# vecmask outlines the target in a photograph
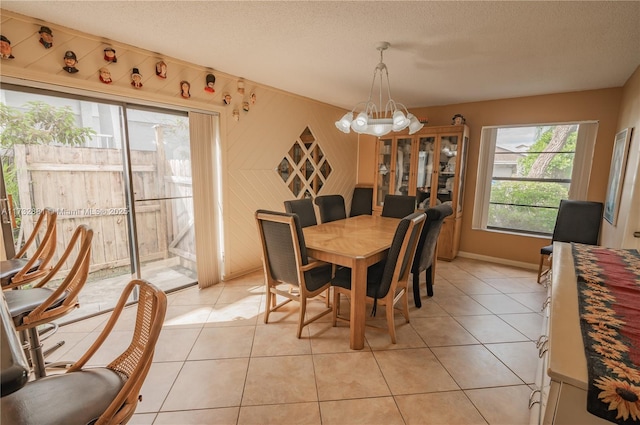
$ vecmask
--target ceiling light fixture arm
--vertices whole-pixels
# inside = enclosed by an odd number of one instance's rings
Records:
[[[380,61],[374,70],[373,80],[370,89],[369,97],[367,101],[358,103],[352,110],[335,123],[336,127],[341,131],[349,133],[351,129],[360,134],[368,134],[380,137],[392,131],[401,131],[408,127],[410,135],[420,130],[423,126],[416,117],[409,113],[405,106],[394,101],[391,96],[388,69],[383,60],[383,52],[391,45],[387,42],[381,42],[376,46],[380,53]],[[378,73],[380,74],[378,104],[373,101],[373,93]],[[386,78],[387,88],[387,101],[383,110],[383,73]],[[354,118],[354,114],[361,104],[365,105],[362,111]]]

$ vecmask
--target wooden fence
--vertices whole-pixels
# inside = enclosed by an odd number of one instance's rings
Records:
[[[61,255],[78,224],[86,224],[94,230],[92,250],[92,270],[111,268],[128,265],[130,260],[128,229],[128,211],[125,196],[122,152],[118,149],[39,145],[15,145],[14,150],[20,205],[16,212],[22,218],[20,235],[30,235],[41,208],[50,207],[58,211],[58,230],[56,255]],[[135,213],[139,254],[141,262],[179,256],[181,261],[195,262],[195,252],[190,161],[166,160],[160,151],[131,151],[132,177],[135,202]]]

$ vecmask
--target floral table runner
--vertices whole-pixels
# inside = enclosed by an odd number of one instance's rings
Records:
[[[640,253],[636,250],[612,249],[595,246],[572,243],[572,250],[577,277],[580,321],[588,369],[588,382],[587,409],[590,413],[615,423],[622,424],[640,423]]]

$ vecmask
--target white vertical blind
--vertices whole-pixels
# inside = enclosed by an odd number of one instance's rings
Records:
[[[198,284],[201,289],[219,282],[219,265],[220,261],[217,240],[217,222],[221,214],[216,208],[216,177],[214,164],[216,163],[215,153],[217,140],[218,116],[204,113],[189,112],[190,143],[192,163],[192,179],[197,263]]]
[[[596,137],[599,125],[598,122],[580,122],[577,138],[576,148],[569,192],[569,199],[576,200],[587,200],[588,189]]]

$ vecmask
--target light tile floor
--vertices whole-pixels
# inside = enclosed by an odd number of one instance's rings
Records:
[[[537,351],[534,343],[542,327],[541,305],[546,296],[545,289],[536,283],[536,273],[532,271],[462,258],[449,262],[439,262],[434,297],[426,298],[422,284],[423,307],[416,310],[410,297],[410,324],[403,323],[400,313],[396,314],[397,344],[391,344],[387,332],[367,328],[365,350],[350,351],[348,325],[340,322],[334,329],[328,315],[305,328],[301,339],[296,338],[297,303],[290,303],[280,312],[272,313],[269,324],[263,324],[264,293],[262,272],[255,273],[202,290],[191,288],[170,294],[166,322],[156,350],[153,365],[142,390],[143,398],[130,424],[434,424],[529,424],[528,400],[537,365]],[[62,327],[53,339],[64,339],[67,343],[47,360],[78,358],[94,338],[106,319],[103,315]],[[127,340],[130,321],[116,328],[111,349],[120,348]],[[114,357],[114,353],[104,352],[94,362],[105,363]],[[310,310],[323,307],[323,299],[311,303]],[[379,313],[382,318],[374,320],[384,326],[384,315]]]

